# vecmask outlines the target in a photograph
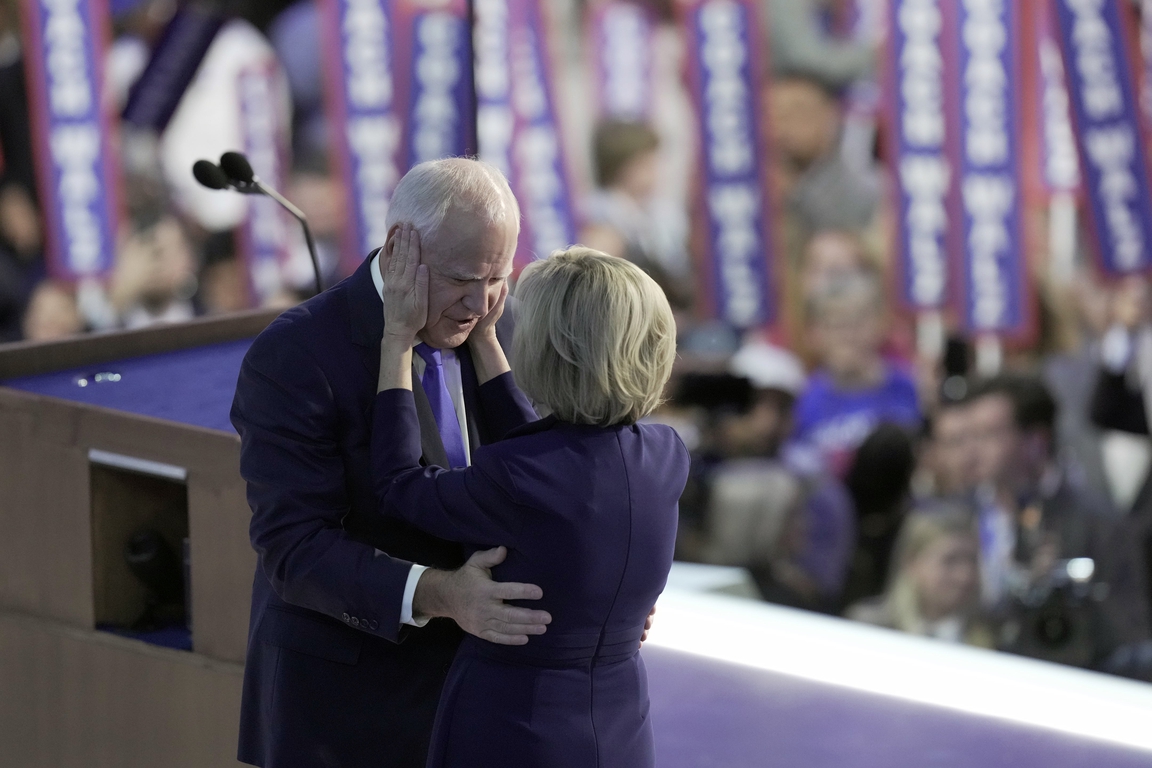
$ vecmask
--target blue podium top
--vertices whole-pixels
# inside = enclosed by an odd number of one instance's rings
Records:
[[[74,369],[6,380],[0,384],[10,388],[200,427],[235,433],[229,421],[229,413],[242,360],[253,340],[249,338],[170,352],[109,361]]]

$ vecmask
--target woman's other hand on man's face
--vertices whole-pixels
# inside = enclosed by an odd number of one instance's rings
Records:
[[[507,279],[503,284],[498,298],[486,315],[479,320],[469,336],[469,342],[496,342],[496,324],[503,313],[509,290]]]
[[[428,267],[421,263],[420,235],[413,226],[405,223],[394,229],[382,256],[384,296],[385,335],[410,345],[427,322],[428,304]]]

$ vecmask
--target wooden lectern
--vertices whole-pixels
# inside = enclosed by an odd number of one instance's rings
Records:
[[[257,311],[177,325],[90,336],[49,343],[0,345],[0,765],[167,768],[235,765],[239,704],[255,555],[248,542],[249,509],[238,467],[240,440],[227,424],[228,401],[246,344],[275,318],[275,312]],[[129,625],[145,606],[148,591],[125,562],[125,539],[142,525],[157,531],[183,557],[192,652],[160,646],[95,629]],[[168,391],[200,416],[157,418],[138,404],[151,399],[163,409]],[[205,392],[195,384],[200,373],[215,381],[215,391]],[[196,350],[224,349],[224,356],[206,353],[199,365]],[[124,409],[99,403],[127,398]]]

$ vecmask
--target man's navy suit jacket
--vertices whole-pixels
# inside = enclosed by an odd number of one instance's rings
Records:
[[[239,760],[268,768],[423,766],[442,683],[463,633],[451,622],[440,618],[422,629],[400,625],[401,601],[412,563],[451,569],[463,564],[463,549],[379,512],[371,472],[370,439],[383,329],[382,303],[371,277],[369,257],[349,279],[281,315],[255,340],[241,368],[230,419],[242,438],[241,467],[253,515],[249,533],[257,555],[241,716]],[[495,441],[477,397],[477,377],[466,345],[458,349],[470,440],[472,446]],[[429,464],[448,464],[427,399],[417,381],[414,388],[420,418],[424,458]],[[511,329],[511,311],[497,326],[504,346]]]

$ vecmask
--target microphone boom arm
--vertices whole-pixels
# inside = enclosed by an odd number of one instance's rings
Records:
[[[300,209],[272,188],[262,183],[258,177],[253,177],[250,186],[260,193],[270,197],[296,218],[302,227],[314,272],[316,293],[322,293],[322,287],[320,275],[320,271],[315,242],[305,215]]]

